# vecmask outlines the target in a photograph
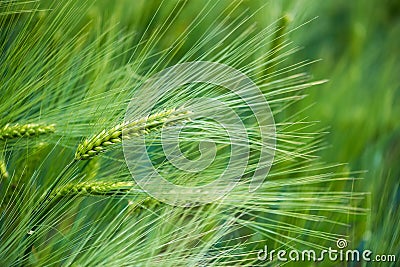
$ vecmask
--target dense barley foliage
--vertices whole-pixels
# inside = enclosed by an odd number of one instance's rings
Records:
[[[276,260],[268,263],[259,259],[257,253],[267,245],[269,249],[320,250],[335,246],[339,238],[347,239],[350,248],[372,250],[376,253],[400,255],[399,213],[399,121],[399,83],[396,75],[400,70],[398,50],[400,28],[399,5],[394,1],[339,1],[335,4],[312,1],[109,1],[91,1],[10,1],[0,2],[0,213],[0,266],[259,266],[280,264]],[[183,85],[172,92],[161,94],[161,90],[140,91],[143,85],[157,73],[171,66],[190,61],[211,61],[235,68],[251,79],[268,102],[275,123],[274,158],[267,177],[258,189],[250,193],[248,189],[254,174],[263,162],[258,162],[263,146],[257,124],[246,102],[220,86],[204,83]],[[248,161],[236,187],[224,197],[205,205],[174,206],[161,202],[137,185],[126,163],[121,143],[124,132],[135,145],[136,138],[145,138],[149,160],[166,179],[176,184],[194,186],[213,182],[226,168],[233,147],[249,143]],[[213,152],[201,142],[214,143],[216,159],[203,170],[187,171],[170,163],[171,157],[162,150],[173,141],[163,137],[164,131],[179,130],[179,149],[187,159],[194,160]],[[239,114],[247,133],[244,139],[239,129],[225,128],[205,116],[224,114],[215,103],[198,107],[195,101],[205,97],[216,99]],[[288,266],[310,266],[310,262],[287,262]],[[125,113],[129,105],[134,107],[133,115],[126,121]],[[331,267],[337,264],[326,260],[318,265]],[[144,161],[138,158],[135,169],[140,168]],[[237,138],[228,138],[227,130],[234,133]],[[186,77],[182,71],[174,79]],[[155,99],[159,100],[154,106],[147,107]]]

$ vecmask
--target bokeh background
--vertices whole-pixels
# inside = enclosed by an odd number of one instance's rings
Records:
[[[311,90],[308,98],[301,103],[316,103],[305,112],[312,118],[331,128],[325,139],[329,147],[321,152],[322,158],[328,161],[341,162],[348,162],[351,170],[366,170],[361,176],[364,180],[358,185],[370,194],[370,210],[366,218],[367,225],[364,235],[365,245],[376,251],[383,253],[390,251],[399,255],[399,227],[396,225],[400,218],[400,192],[399,188],[400,178],[400,34],[400,1],[378,1],[370,0],[368,1],[308,1],[304,4],[307,14],[318,16],[317,20],[306,26],[307,30],[295,32],[295,38],[304,46],[303,53],[308,57],[317,57],[323,60],[311,67],[311,73],[320,78],[326,78],[330,81],[316,90]]]
[[[370,209],[366,217],[366,230],[357,229],[363,236],[362,246],[366,246],[377,252],[384,253],[389,251],[399,256],[400,230],[397,223],[400,218],[400,95],[400,2],[395,0],[381,1],[371,0],[363,1],[296,1],[292,3],[275,1],[270,1],[272,6],[281,12],[293,15],[293,27],[302,22],[316,17],[316,19],[291,34],[292,40],[304,47],[300,53],[306,58],[322,59],[317,63],[310,66],[310,71],[316,78],[329,80],[326,84],[310,90],[307,98],[300,102],[295,108],[306,108],[305,113],[313,120],[319,121],[319,125],[328,126],[328,133],[325,137],[327,148],[320,152],[322,159],[329,162],[348,162],[347,166],[351,171],[366,170],[360,176],[364,180],[356,185],[371,194],[368,200]]]

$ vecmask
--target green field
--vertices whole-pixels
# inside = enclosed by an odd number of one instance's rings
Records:
[[[319,1],[315,0],[171,1],[139,1],[11,0],[0,3],[0,266],[399,266],[400,253],[400,2],[393,0]],[[338,249],[340,241],[346,242],[344,250],[371,251],[373,260],[333,260],[326,256],[322,259],[297,260],[289,257],[311,249],[317,255],[329,248]],[[228,168],[237,185],[224,196],[217,187],[206,187],[225,175]],[[156,179],[155,173],[165,178],[166,184],[155,182],[150,190],[139,183],[140,177]],[[258,93],[234,83],[239,74],[247,77]],[[158,75],[172,66],[181,66],[159,83],[151,84]],[[253,105],[264,112],[258,118],[249,102],[268,103],[275,124],[262,104]],[[184,186],[191,187],[190,195],[167,189],[167,183],[179,191]],[[218,70],[220,65],[238,72],[231,77]],[[265,249],[276,251],[273,258],[260,258]],[[215,78],[220,84],[198,81],[198,77]],[[254,181],[261,184],[253,193],[247,189]],[[286,260],[277,257],[278,250],[286,251]],[[193,71],[186,62],[200,62]],[[273,161],[262,152],[274,153]],[[267,135],[263,135],[262,125],[267,125]],[[267,166],[268,174],[258,172]],[[228,85],[236,88],[235,94]]]

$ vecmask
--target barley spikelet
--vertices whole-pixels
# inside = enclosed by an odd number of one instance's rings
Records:
[[[22,125],[17,124],[13,125],[7,124],[2,128],[0,130],[0,140],[12,139],[16,138],[27,137],[36,136],[55,132],[55,126],[54,124],[48,125],[32,124],[28,124]]]
[[[105,130],[89,139],[84,140],[80,145],[79,143],[75,156],[75,160],[85,160],[93,158],[100,153],[105,151],[110,147],[121,142],[122,142],[122,132],[128,136],[143,136],[161,130],[164,126],[176,124],[188,120],[187,116],[190,112],[186,110],[178,109],[170,109],[136,120],[119,124],[109,130]]]
[[[68,184],[57,189],[55,191],[51,199],[62,197],[85,196],[126,196],[130,192],[138,188],[134,182],[118,182],[96,181],[91,182],[84,182],[76,184]]]

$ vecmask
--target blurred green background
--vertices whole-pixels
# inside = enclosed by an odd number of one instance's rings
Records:
[[[310,13],[320,18],[306,26],[308,30],[295,32],[295,39],[304,46],[303,53],[308,57],[321,58],[322,61],[312,66],[311,73],[320,78],[326,78],[330,81],[316,90],[311,90],[310,95],[302,104],[315,102],[316,104],[306,111],[310,118],[321,121],[323,125],[330,126],[326,141],[329,147],[320,153],[324,160],[338,162],[348,162],[351,170],[366,170],[367,172],[361,175],[364,179],[360,184],[363,190],[370,192],[371,211],[367,216],[367,230],[364,236],[365,246],[376,252],[385,253],[394,253],[399,257],[399,246],[400,232],[398,224],[400,217],[399,213],[400,193],[399,187],[400,175],[400,1],[381,1],[370,0],[366,1],[320,1],[308,2]]]
[[[299,102],[296,108],[302,108],[312,105],[304,112],[309,119],[319,121],[319,125],[327,126],[329,132],[325,138],[327,148],[320,152],[322,159],[331,162],[348,162],[350,171],[363,170],[367,171],[359,176],[364,178],[358,186],[371,193],[369,200],[371,209],[367,217],[367,229],[364,235],[364,246],[381,253],[394,253],[399,257],[399,246],[400,232],[398,224],[400,220],[400,192],[399,188],[400,178],[400,1],[391,0],[383,1],[370,0],[364,1],[343,1],[308,1],[296,2],[296,8],[292,9],[289,14],[294,14],[294,25],[311,18],[318,17],[301,29],[293,32],[292,40],[304,47],[300,53],[306,58],[322,59],[322,61],[312,65],[309,71],[318,79],[330,79],[326,84],[308,91],[309,95],[305,100]]]
[[[400,192],[399,188],[400,178],[400,1],[392,0],[381,1],[368,0],[340,1],[296,1],[285,6],[281,3],[271,1],[271,5],[281,6],[281,13],[287,12],[293,15],[293,27],[308,19],[317,18],[291,34],[292,41],[304,47],[300,52],[304,58],[323,59],[318,63],[311,65],[310,72],[317,79],[329,79],[326,84],[308,91],[309,95],[294,108],[304,108],[310,106],[304,113],[309,119],[319,121],[319,125],[328,126],[328,133],[325,138],[327,148],[320,152],[322,159],[329,162],[348,162],[348,168],[352,171],[363,170],[367,172],[358,175],[364,179],[359,183],[360,189],[371,193],[368,201],[371,209],[366,217],[367,229],[364,235],[364,240],[360,246],[368,247],[376,253],[395,253],[399,259],[400,251],[399,243],[400,235],[399,223],[400,219]]]

